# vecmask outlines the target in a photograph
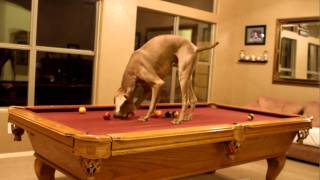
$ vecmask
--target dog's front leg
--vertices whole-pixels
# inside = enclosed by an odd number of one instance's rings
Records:
[[[139,95],[141,96],[138,96],[136,101],[135,103],[136,109],[138,109],[142,103],[145,99],[145,98],[149,96],[151,92],[149,91],[151,90],[149,86],[142,86],[143,88],[143,92]]]
[[[151,101],[149,107],[149,109],[145,117],[144,117],[138,120],[140,120],[146,122],[152,115],[156,105],[156,102],[158,98],[159,92],[161,87],[164,83],[165,82],[161,80],[161,79],[156,82],[155,83],[152,87],[152,94]]]

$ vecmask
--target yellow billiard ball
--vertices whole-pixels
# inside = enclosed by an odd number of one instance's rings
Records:
[[[86,112],[86,108],[82,106],[80,107],[79,108],[79,113],[81,113],[81,114]]]
[[[154,113],[155,117],[161,117],[162,115],[162,111],[160,110],[156,110]]]

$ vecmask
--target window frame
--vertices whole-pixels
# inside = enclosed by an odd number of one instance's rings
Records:
[[[289,59],[285,58],[285,63],[289,63],[290,63],[290,67],[285,67],[281,65],[283,55],[281,51],[280,54],[280,59],[279,57],[280,62],[279,69],[279,73],[284,72],[288,72],[292,75],[288,76],[282,75],[278,75],[283,78],[291,78],[295,77],[295,70],[296,66],[295,61],[296,63],[296,56],[295,58],[297,45],[297,40],[286,37],[282,37],[281,39],[280,46],[282,46],[285,42],[290,45],[290,58],[289,62],[287,60]]]
[[[318,76],[319,79],[320,75],[320,62],[316,60],[316,68],[315,66],[316,70],[315,71],[311,69],[310,70],[311,58],[311,47],[316,48],[315,52],[316,54],[316,58],[320,58],[320,45],[315,44],[311,43],[308,43],[308,52],[307,69],[307,78],[310,75],[314,75]]]
[[[164,0],[161,0],[167,3],[170,3],[175,5],[182,6],[189,8],[195,9],[201,11],[211,13],[216,13],[217,9],[218,0],[211,0],[213,1],[212,4],[212,11],[208,11],[203,9],[197,8],[190,6],[179,3],[172,2]]]
[[[30,29],[29,44],[23,45],[24,44],[8,43],[0,42],[0,48],[7,49],[22,50],[26,50],[29,52],[29,56],[28,63],[29,61],[28,72],[28,81],[27,85],[28,90],[27,97],[27,105],[30,106],[34,105],[35,101],[35,97],[36,65],[37,52],[48,52],[66,54],[80,55],[93,56],[93,70],[92,79],[93,77],[92,86],[92,94],[91,103],[94,104],[96,100],[96,96],[97,86],[96,82],[97,76],[98,60],[100,44],[99,41],[101,34],[101,22],[102,4],[102,0],[96,0],[95,30],[94,45],[94,50],[83,50],[79,49],[65,48],[45,46],[39,46],[35,43],[37,43],[37,28],[39,0],[31,0]]]

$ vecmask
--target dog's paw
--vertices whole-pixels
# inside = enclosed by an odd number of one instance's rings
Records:
[[[147,117],[139,117],[138,120],[143,122],[147,122],[149,118]]]
[[[184,120],[188,121],[192,119],[192,114],[189,114],[185,116]]]
[[[182,120],[181,122],[178,118],[176,118],[172,120],[171,123],[177,125],[177,124],[181,124]]]

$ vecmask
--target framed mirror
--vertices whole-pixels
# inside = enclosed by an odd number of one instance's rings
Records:
[[[303,18],[279,19],[277,21],[276,33],[275,50],[275,55],[273,75],[273,83],[282,84],[300,85],[307,86],[319,86],[320,84],[320,21],[319,17],[305,17]]]

